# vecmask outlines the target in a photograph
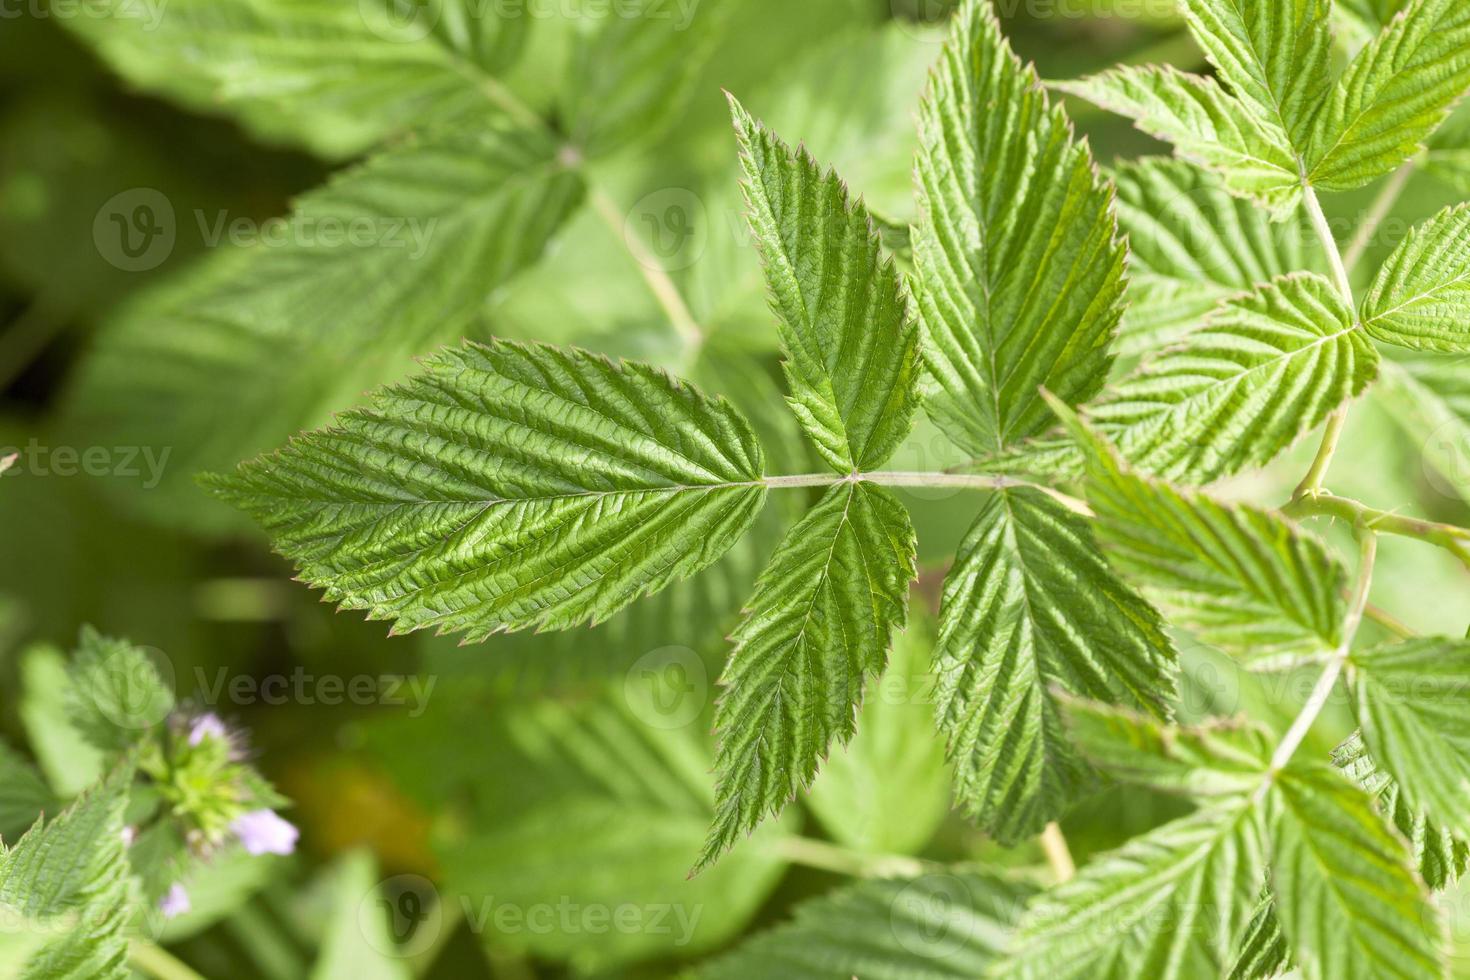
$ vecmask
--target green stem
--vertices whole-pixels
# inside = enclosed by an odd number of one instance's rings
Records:
[[[650,291],[687,348],[695,352],[703,344],[704,332],[689,308],[677,286],[642,239],[625,231],[625,214],[603,189],[589,184],[588,199],[591,206],[618,239],[622,241],[633,259]]]
[[[1368,214],[1344,253],[1344,264],[1349,271],[1355,269],[1369,248],[1374,234],[1382,223],[1387,218],[1407,187],[1418,166],[1418,159],[1412,159],[1400,167],[1389,179],[1371,206]]]
[[[890,487],[933,488],[947,488],[977,490],[996,490],[1012,488],[1027,488],[1046,493],[1075,512],[1087,516],[1092,516],[1092,512],[1086,502],[1045,485],[1002,475],[971,474],[929,471],[876,471],[872,472],[855,472],[845,475],[834,473],[820,473],[765,477],[760,483],[771,489],[825,487],[843,483],[865,482]]]
[[[1040,836],[1040,842],[1049,864],[1059,884],[1064,883],[1076,876],[1076,865],[1065,837],[1058,823],[1054,821],[1047,824]]]
[[[129,945],[129,962],[140,972],[157,980],[205,980],[202,976],[162,947],[141,939],[133,939]]]
[[[824,841],[804,837],[792,836],[777,841],[774,848],[778,855],[793,863],[855,877],[881,877],[894,876],[913,877],[923,874],[932,866],[921,859],[899,855],[866,854]]]
[[[1303,192],[1304,205],[1323,247],[1337,287],[1349,309],[1356,312],[1356,304],[1349,275],[1336,239],[1313,187],[1304,183]],[[1340,441],[1347,417],[1347,406],[1343,405],[1329,417],[1320,448],[1308,473],[1295,490],[1294,498],[1318,495]]]
[[[1357,579],[1342,630],[1342,637],[1337,648],[1333,651],[1306,702],[1273,754],[1267,778],[1263,783],[1260,792],[1264,792],[1274,774],[1286,766],[1302,743],[1325,706],[1350,655],[1352,644],[1362,620],[1370,591],[1376,557],[1378,536],[1371,532],[1362,532],[1360,536],[1361,556]]]
[[[1354,499],[1319,492],[1319,494],[1298,497],[1283,508],[1283,513],[1294,518],[1330,517],[1348,521],[1353,527],[1371,532],[1411,538],[1446,549],[1470,567],[1470,529],[1399,515],[1373,508]]]

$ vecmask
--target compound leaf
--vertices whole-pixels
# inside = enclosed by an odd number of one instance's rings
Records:
[[[784,980],[828,980],[833,977],[861,977],[865,980],[971,980],[999,957],[1030,888],[978,872],[956,869],[910,879],[896,878],[859,881],[797,906],[793,920],[757,936],[698,972],[698,980],[744,980],[751,977],[780,977]]]
[[[1176,654],[1157,613],[1113,573],[1100,553],[1085,520],[1039,490],[1021,489],[993,493],[965,538],[944,587],[936,652],[937,718],[956,768],[956,795],[988,832],[1007,845],[1035,833],[1065,810],[1093,780],[1091,771],[1064,730],[1060,693],[1134,707],[1167,717],[1175,686]]]
[[[1367,793],[1330,766],[1298,763],[1277,774],[1267,799],[1271,837],[1271,887],[1282,926],[1304,980],[1340,980],[1441,977],[1446,975],[1439,944],[1439,917],[1422,882],[1412,869],[1406,844],[1386,822]]]
[[[1261,123],[1274,129],[1296,151],[1306,145],[1309,127],[1331,84],[1331,33],[1328,26],[1332,0],[1181,0],[1180,8],[1195,38],[1236,96]]]
[[[1052,87],[1132,119],[1139,130],[1173,145],[1178,156],[1216,172],[1231,193],[1257,201],[1279,219],[1294,211],[1301,198],[1300,177],[1293,150],[1282,133],[1253,117],[1213,79],[1182,72],[1167,66],[1124,66],[1078,80],[1052,83]]]
[[[1259,208],[1230,194],[1221,176],[1183,160],[1148,158],[1114,168],[1120,226],[1128,234],[1130,251],[1128,299],[1119,354],[1134,355],[1155,351],[1183,337],[1221,302],[1253,289],[1257,285],[1298,270],[1326,271],[1319,250],[1301,221],[1270,222]]]
[[[1316,274],[1294,274],[1258,287],[1254,292],[1225,301],[1207,317],[1202,328],[1147,362],[1089,407],[1089,419],[1115,439],[1121,452],[1142,471],[1198,485],[1268,462],[1326,419],[1342,402],[1363,392],[1376,376],[1379,359],[1374,346],[1357,327],[1356,317],[1330,282]]]
[[[1344,72],[1314,124],[1307,159],[1307,181],[1328,190],[1352,190],[1390,172],[1419,152],[1430,135],[1441,125],[1470,86],[1470,6],[1459,0],[1416,0],[1391,20],[1378,36],[1361,51]]]
[[[735,646],[721,683],[724,688],[714,720],[720,737],[715,764],[717,783],[715,821],[696,869],[707,866],[770,813],[777,812],[815,776],[818,762],[834,741],[846,742],[852,735],[865,681],[883,670],[892,633],[906,622],[908,585],[915,575],[915,536],[906,510],[886,489],[861,482],[842,482],[830,488],[819,503],[787,534],[758,583],[743,620],[732,635]]]
[[[1415,228],[1388,259],[1363,304],[1363,326],[1374,339],[1415,350],[1445,353],[1470,353],[1470,203],[1447,209],[1421,226]]]
[[[497,13],[498,5],[471,0],[172,0],[163,3],[140,3],[135,0],[99,0],[83,15],[57,19],[93,46],[108,64],[135,85],[170,96],[204,112],[229,111],[266,138],[300,143],[328,157],[349,157],[397,133],[451,120],[477,127],[505,111],[495,98],[503,89],[493,75],[516,60],[531,18]]]
[[[1265,877],[1265,843],[1257,807],[1243,796],[1219,802],[1134,839],[1117,851],[1092,860],[1074,879],[1041,896],[1026,913],[1010,954],[988,974],[996,980],[1132,980],[1137,977],[1179,980],[1221,975],[1233,960]]]
[[[307,434],[280,451],[243,464],[234,475],[209,478],[206,485],[255,516],[309,584],[325,589],[329,601],[396,621],[396,632],[430,627],[467,634],[468,641],[531,626],[549,630],[603,620],[639,597],[698,571],[718,559],[751,524],[764,500],[761,451],[747,423],[733,408],[642,364],[616,364],[582,351],[500,342],[446,350],[426,361],[424,373],[379,392],[372,406],[341,415],[335,427]]]
[[[824,459],[841,473],[873,469],[885,462],[910,431],[918,403],[918,330],[908,318],[897,270],[883,254],[875,227],[861,201],[852,201],[835,172],[824,173],[805,151],[794,152],[731,98],[731,106],[741,150],[745,195],[773,307],[778,317],[792,409]]]
[[[1246,660],[1252,667],[1273,667],[1302,655],[1314,655],[1335,649],[1341,641],[1346,573],[1324,544],[1276,513],[1247,505],[1227,504],[1205,494],[1132,473],[1109,444],[1058,403],[1058,407],[1087,456],[1086,496],[1097,517],[1094,530],[1114,567],[1141,586],[1175,624],[1194,631],[1201,640]]]
[[[106,323],[69,394],[63,425],[92,439],[171,452],[157,488],[125,499],[163,521],[219,525],[219,508],[200,509],[192,476],[278,445],[299,431],[326,423],[331,412],[360,398],[363,391],[401,376],[410,357],[458,339],[491,293],[536,260],[581,199],[582,181],[556,161],[556,147],[546,138],[514,128],[478,127],[408,142],[373,157],[301,199],[289,217],[262,229],[263,239],[251,247],[221,249],[181,278],[167,280]]]
[[[1470,641],[1444,638],[1421,638],[1390,646],[1379,647],[1353,653],[1355,707],[1364,742],[1374,761],[1392,777],[1412,808],[1423,812],[1440,825],[1462,837],[1470,837]]]
[[[958,446],[977,458],[993,454],[1049,428],[1053,422],[1037,391],[1043,385],[1069,404],[1084,402],[1101,388],[1113,360],[1109,348],[1121,317],[1125,252],[1112,208],[1112,191],[1097,171],[1087,144],[1075,140],[1065,113],[1050,103],[1032,67],[1022,65],[1004,40],[990,3],[970,0],[961,9],[920,109],[917,178],[921,214],[915,246],[917,306],[925,339],[924,356],[929,378],[924,405],[935,422]]]

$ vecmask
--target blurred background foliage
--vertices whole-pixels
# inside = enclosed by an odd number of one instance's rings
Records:
[[[914,619],[849,748],[835,751],[810,796],[699,879],[684,880],[709,819],[709,702],[738,606],[793,511],[773,499],[761,527],[716,568],[585,633],[505,636],[468,648],[331,613],[232,513],[193,486],[194,472],[229,465],[281,441],[255,417],[262,400],[288,402],[301,427],[321,424],[372,386],[412,371],[412,355],[463,336],[537,339],[653,361],[733,399],[754,419],[778,473],[811,467],[782,403],[774,332],[742,216],[724,90],[841,173],[883,219],[898,253],[912,217],[913,116],[948,5],[934,0],[706,0],[695,16],[713,23],[667,52],[637,52],[660,102],[677,111],[654,134],[592,160],[597,198],[578,208],[529,267],[488,286],[474,308],[403,339],[350,343],[318,363],[312,345],[347,292],[302,290],[310,312],[263,303],[281,342],[254,361],[168,323],[178,298],[217,288],[245,249],[209,240],[218,219],[264,221],[399,130],[457,114],[449,101],[401,106],[397,125],[349,112],[304,122],[264,98],[229,106],[170,72],[167,28],[152,52],[119,52],[107,21],[62,17],[40,0],[2,8],[0,61],[0,445],[32,450],[0,483],[0,644],[5,742],[38,758],[55,794],[76,792],[87,773],[46,699],[64,648],[84,622],[162,651],[182,701],[206,704],[252,730],[260,767],[294,802],[303,850],[287,861],[208,869],[211,884],[162,939],[206,977],[666,977],[789,915],[792,906],[889,854],[990,862],[1028,875],[1038,850],[1000,851],[948,809],[948,780],[924,695],[931,627],[946,559],[973,517],[975,502],[952,492],[908,492],[924,563]],[[1333,487],[1407,512],[1467,524],[1470,369],[1441,359],[1433,367],[1405,360],[1353,415]],[[1012,44],[1048,78],[1075,77],[1114,63],[1165,61],[1203,71],[1203,59],[1159,4],[1002,3]],[[1465,570],[1415,542],[1385,539],[1373,602],[1418,630],[1464,632]],[[506,83],[526,105],[571,124],[597,112],[597,79],[579,79],[575,17],[535,22]],[[1253,678],[1187,637],[1186,716],[1247,710],[1266,720],[1290,718],[1306,687],[1295,678]],[[500,904],[677,905],[700,913],[684,932],[502,929],[474,918],[489,897]],[[98,242],[109,201],[142,188],[161,193],[175,213],[175,245],[155,268],[129,272]],[[1172,817],[1179,803],[1106,791],[1081,803],[1064,825],[1079,860]],[[423,697],[373,681],[376,703],[327,705],[319,695],[273,703],[218,692],[221,678],[375,678],[411,675]],[[1467,195],[1462,167],[1430,163],[1368,246],[1368,268],[1416,221]],[[1069,107],[1104,165],[1160,150],[1122,122],[1077,104]],[[1284,500],[1311,455],[1308,446],[1227,490],[1258,501]],[[929,470],[957,462],[936,429],[921,423],[894,466]],[[699,336],[675,328],[638,264],[651,258],[680,290]],[[122,335],[157,339],[172,376],[160,383],[108,346]],[[106,449],[108,472],[64,475],[57,450]],[[1374,194],[1337,200],[1344,238]],[[364,925],[358,910],[370,894],[384,902],[388,925]],[[261,299],[241,288],[216,299],[248,308]],[[126,83],[97,57],[100,49],[143,86]],[[392,99],[392,80],[362,98]],[[163,468],[151,481],[143,450]]]

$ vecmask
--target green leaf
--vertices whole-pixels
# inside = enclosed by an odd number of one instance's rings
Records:
[[[376,862],[369,852],[356,850],[339,857],[325,873],[331,877],[329,915],[321,942],[321,951],[311,970],[309,980],[409,980],[412,974],[405,960],[398,952],[386,909],[391,909],[394,896],[385,896]]]
[[[332,412],[359,399],[364,391],[403,375],[412,357],[441,344],[456,342],[490,294],[536,259],[581,198],[581,181],[558,162],[550,139],[514,129],[477,127],[398,145],[303,197],[272,239],[247,248],[222,249],[181,278],[163,282],[107,323],[70,392],[64,427],[85,444],[130,445],[168,452],[158,485],[125,498],[172,527],[184,522],[217,526],[228,514],[216,506],[202,507],[192,477],[278,445],[301,430],[327,423]]]
[[[651,144],[674,123],[685,106],[695,80],[719,38],[725,8],[675,4],[664,0],[626,0],[598,18],[583,15],[596,26],[577,35],[567,73],[561,82],[561,116],[572,145],[589,156],[600,157],[630,146]]]
[[[1450,496],[1458,495],[1470,503],[1470,470],[1466,469],[1470,442],[1470,357],[1447,357],[1432,354],[1415,356],[1404,353],[1383,361],[1381,382],[1373,389],[1373,396],[1397,422],[1413,445],[1422,448],[1424,464],[1431,469],[1435,487]]]
[[[530,17],[496,15],[497,6],[472,0],[171,0],[165,4],[118,0],[97,0],[84,15],[57,19],[87,42],[130,83],[176,99],[201,112],[229,111],[264,138],[300,143],[325,156],[345,159],[397,133],[444,121],[464,121],[473,129],[505,111],[496,102],[500,87],[493,75],[517,58]]]
[[[174,693],[165,683],[145,651],[126,641],[104,637],[87,625],[82,630],[78,649],[71,668],[70,715],[73,725],[94,745],[106,751],[123,751],[139,743],[152,727],[163,721],[174,708]]]
[[[1243,719],[1232,720],[1214,719],[1198,726],[1180,727],[1165,725],[1154,718],[1096,702],[1068,698],[1063,701],[1068,732],[1084,756],[1112,777],[1158,790],[1195,797],[1229,796],[1252,792],[1260,784],[1267,769],[1271,750],[1267,731]]]
[[[97,877],[112,863],[121,864],[123,815],[132,768],[123,764],[48,823],[38,822],[13,846],[0,850],[0,906],[31,918],[42,918],[73,910],[81,905]]]
[[[739,143],[750,222],[763,259],[772,305],[778,316],[792,409],[824,459],[839,472],[872,470],[886,461],[911,429],[918,402],[918,330],[908,318],[897,270],[883,255],[874,225],[861,201],[850,201],[846,188],[834,172],[823,173],[809,154],[793,151],[730,98]]]
[[[1425,142],[1470,87],[1470,8],[1460,0],[1414,0],[1349,65],[1314,123],[1307,160],[1307,180],[1315,186],[1331,190],[1352,190],[1390,172],[1420,151]]]
[[[1101,437],[1071,417],[1069,424],[1089,460],[1085,494],[1096,515],[1095,533],[1114,567],[1138,584],[1174,623],[1258,669],[1287,665],[1294,657],[1332,651],[1341,643],[1346,572],[1321,541],[1303,531],[1277,513],[1252,506],[1227,504],[1200,492],[1179,489],[1161,481],[1133,474]]]
[[[1331,87],[1331,34],[1329,28],[1330,0],[1180,0],[1179,6],[1193,35],[1236,96],[1259,121],[1277,131],[1293,148],[1305,147],[1310,124]]]
[[[687,876],[691,855],[697,852],[713,814],[708,739],[702,724],[668,728],[650,726],[620,695],[608,692],[593,699],[507,704],[487,712],[484,698],[465,699],[463,720],[455,734],[493,723],[493,730],[478,741],[471,779],[461,791],[477,798],[468,832],[451,835],[436,848],[447,873],[443,896],[463,908],[471,927],[513,949],[572,964],[576,973],[585,974],[637,959],[687,957],[724,945],[745,927],[787,868],[775,844],[796,829],[791,821],[771,821],[758,830],[754,839],[696,878]],[[615,924],[621,909],[636,908],[635,928],[543,930],[535,906],[606,910]],[[484,780],[484,771],[536,773],[535,780]],[[507,908],[524,914],[504,932],[496,920]],[[403,728],[403,737],[415,738],[419,721]]]
[[[1295,156],[1283,133],[1263,125],[1213,79],[1185,73],[1168,66],[1121,67],[1079,80],[1051,83],[1052,87],[1132,119],[1139,130],[1174,146],[1177,156],[1217,172],[1229,192],[1256,201],[1279,219],[1292,213],[1301,199],[1300,175]]]
[[[1165,825],[1086,865],[1075,878],[1042,895],[1027,912],[1010,956],[989,972],[997,980],[1134,980],[1184,980],[1221,975],[1233,960],[1265,876],[1265,843],[1255,805],[1242,797],[1222,802]]]
[[[1167,717],[1175,691],[1177,655],[1156,612],[1112,573],[1084,520],[1039,490],[1002,490],[991,495],[959,549],[956,561],[945,581],[936,654],[938,721],[956,768],[956,796],[1000,842],[1009,844],[1034,834],[1059,815],[1091,784],[1092,774],[1064,731],[1059,692],[1129,706]]]
[[[1271,885],[1283,929],[1290,942],[1304,980],[1379,980],[1390,977],[1445,977],[1439,917],[1421,881],[1411,868],[1406,844],[1380,815],[1370,796],[1334,769],[1321,765],[1296,764],[1277,774],[1267,799],[1272,846]]]
[[[1372,344],[1357,327],[1356,317],[1329,280],[1314,274],[1294,274],[1222,303],[1198,330],[1146,362],[1088,408],[1089,419],[1114,438],[1125,457],[1146,472],[1189,483],[1206,483],[1268,462],[1322,422],[1343,402],[1363,392],[1376,376],[1379,358]]]
[[[72,724],[69,706],[72,684],[65,655],[50,646],[36,646],[25,651],[20,660],[20,676],[22,691],[19,712],[29,745],[50,788],[58,797],[69,798],[80,793],[103,776],[103,754]]]
[[[1375,339],[1411,349],[1444,353],[1470,353],[1470,203],[1447,209],[1411,232],[1384,265],[1362,306],[1364,329]]]
[[[1424,812],[1449,831],[1470,838],[1470,641],[1444,638],[1423,638],[1353,653],[1355,708],[1365,744],[1375,761],[1397,782],[1411,807]]]
[[[53,812],[57,806],[56,798],[34,765],[6,741],[0,738],[0,844],[16,839],[30,827],[43,812]]]
[[[1241,949],[1227,975],[1227,980],[1268,980],[1288,971],[1291,967],[1291,955],[1276,912],[1274,899],[1267,890],[1262,895],[1241,942]]]
[[[1379,768],[1369,754],[1361,732],[1356,732],[1333,752],[1332,762],[1375,799],[1380,809],[1410,845],[1415,863],[1430,889],[1442,890],[1455,882],[1470,866],[1470,844],[1454,836],[1440,824],[1409,804],[1397,781]]]
[[[1110,187],[1098,172],[1086,143],[1076,141],[1064,111],[1050,104],[1033,68],[1022,64],[1004,39],[989,2],[970,0],[960,10],[920,110],[917,179],[921,211],[915,243],[917,307],[925,339],[924,356],[928,374],[925,405],[932,419],[959,447],[977,458],[993,454],[1050,428],[1054,422],[1037,392],[1042,385],[1071,405],[1084,401],[1101,389],[1113,360],[1109,348],[1121,318],[1126,249],[1118,235]]]
[[[957,869],[910,879],[895,878],[854,882],[797,906],[793,920],[758,935],[697,972],[698,980],[746,980],[753,977],[779,977],[783,980],[829,980],[834,977],[860,977],[864,980],[969,980],[980,975],[1001,953],[1030,888],[973,871]]]
[[[705,868],[770,813],[778,813],[815,775],[818,762],[834,743],[850,740],[865,681],[883,670],[892,633],[906,622],[908,584],[915,576],[915,535],[906,510],[887,490],[863,482],[844,482],[830,488],[819,503],[787,534],[758,583],[745,616],[731,637],[735,645],[725,672],[714,724],[721,739],[716,754],[716,808],[714,824],[695,870]]]
[[[344,608],[365,609],[373,619],[394,619],[398,633],[432,626],[444,632],[465,631],[471,643],[495,633],[535,626],[546,630],[602,621],[631,602],[714,563],[749,526],[763,502],[762,454],[748,425],[731,407],[642,364],[616,364],[586,352],[500,342],[445,350],[425,363],[425,372],[377,394],[373,406],[341,415],[336,427],[305,435],[280,452],[243,464],[235,475],[209,478],[206,485],[254,515],[310,583]]]
[[[1120,226],[1128,235],[1130,251],[1128,297],[1119,353],[1133,355],[1157,350],[1183,337],[1221,302],[1253,289],[1258,284],[1298,270],[1326,271],[1321,254],[1309,232],[1300,221],[1270,222],[1260,209],[1231,195],[1220,176],[1182,160],[1148,158],[1120,165],[1114,170]]]
[[[909,628],[895,638],[887,669],[868,692],[856,724],[856,734],[843,750],[830,753],[804,801],[831,838],[856,850],[879,854],[911,854],[921,852],[949,812],[952,778],[945,761],[944,747],[934,736],[934,677],[930,664],[934,647],[933,628],[918,610],[911,610]]]

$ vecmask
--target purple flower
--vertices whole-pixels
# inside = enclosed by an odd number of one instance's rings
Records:
[[[212,713],[207,713],[195,719],[188,736],[188,745],[196,746],[207,737],[223,739],[228,739],[228,729],[218,716]]]
[[[270,853],[285,855],[293,852],[299,835],[298,829],[269,809],[260,809],[243,814],[232,823],[231,828],[248,852],[254,856]]]
[[[189,896],[183,886],[178,883],[174,883],[158,903],[159,910],[167,920],[189,912],[191,908]]]

